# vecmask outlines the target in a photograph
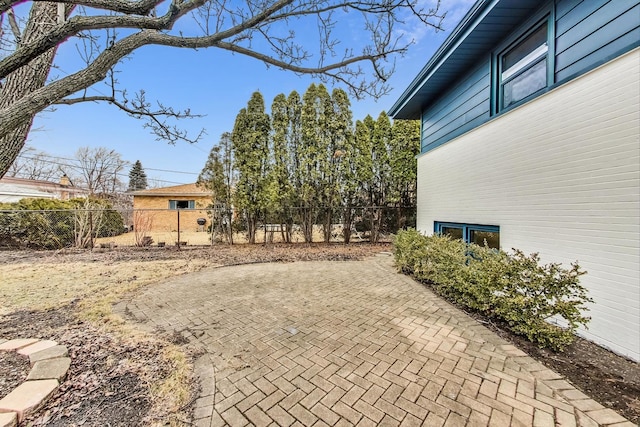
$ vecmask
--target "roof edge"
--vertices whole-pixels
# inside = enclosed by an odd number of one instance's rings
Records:
[[[389,110],[389,116],[395,118],[425,82],[431,74],[440,67],[449,55],[469,34],[480,22],[489,11],[493,9],[500,0],[478,0],[471,8],[432,56],[431,58],[409,85]]]
[[[137,192],[128,192],[127,195],[137,196],[158,197],[165,197],[169,196],[182,197],[204,197],[211,196],[211,192],[202,192],[198,193],[190,192],[175,192],[159,193]]]

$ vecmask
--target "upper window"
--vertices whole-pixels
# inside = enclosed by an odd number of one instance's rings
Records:
[[[510,43],[497,55],[497,112],[501,111],[541,91],[551,84],[550,79],[552,75],[550,69],[552,64],[549,39],[549,18],[529,29]]]
[[[436,222],[434,224],[434,229],[435,233],[449,236],[454,239],[460,239],[468,243],[474,243],[480,246],[484,246],[486,244],[490,248],[499,249],[500,245],[500,232],[498,226],[466,224],[458,223]]]
[[[195,200],[169,200],[169,209],[195,209]]]

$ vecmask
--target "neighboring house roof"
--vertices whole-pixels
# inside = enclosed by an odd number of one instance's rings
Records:
[[[544,4],[547,0],[479,0],[473,6],[391,108],[388,115],[398,119],[419,119],[423,108],[444,91],[461,75],[465,73],[478,62],[478,60],[512,32],[519,24]]]
[[[25,198],[33,198],[54,199],[55,195],[51,193],[37,190],[30,186],[10,183],[0,182],[0,203],[10,203],[18,201]]]
[[[16,202],[25,198],[65,199],[88,194],[87,190],[69,185],[62,184],[48,181],[11,177],[3,177],[0,181],[0,202]]]
[[[197,197],[208,196],[212,193],[195,183],[190,184],[186,184],[174,186],[150,189],[134,191],[127,193],[135,196],[171,197]]]

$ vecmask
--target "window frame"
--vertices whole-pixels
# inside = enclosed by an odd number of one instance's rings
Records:
[[[170,199],[168,202],[170,211],[171,210],[175,210],[179,209],[183,210],[187,209],[191,210],[195,209],[195,200],[193,199]],[[178,202],[187,202],[187,206],[186,208],[182,208],[178,207]]]
[[[550,2],[537,13],[523,24],[493,51],[491,62],[492,85],[491,96],[491,115],[497,115],[517,107],[545,93],[553,87],[555,78],[555,9],[552,2]],[[520,62],[531,56],[530,61],[503,80],[502,58],[525,39],[530,36],[544,24],[547,24],[547,47],[545,55],[535,55],[531,54],[524,57]],[[503,89],[504,85],[512,81],[516,78],[534,67],[541,60],[546,61],[546,86],[507,106],[504,106]],[[511,68],[518,64],[516,63]]]
[[[457,228],[462,229],[462,238],[465,243],[472,243],[471,237],[472,231],[481,231],[498,233],[498,237],[499,245],[500,247],[500,226],[492,225],[475,224],[465,223],[448,222],[440,221],[434,221],[434,233],[440,235],[442,234],[442,228]]]

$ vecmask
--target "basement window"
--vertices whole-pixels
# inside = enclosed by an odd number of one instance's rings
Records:
[[[454,239],[459,239],[469,243],[474,243],[480,246],[484,246],[486,244],[489,248],[500,249],[500,233],[499,226],[457,223],[443,222],[434,222],[434,231],[436,234],[447,235]]]

